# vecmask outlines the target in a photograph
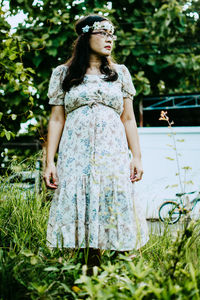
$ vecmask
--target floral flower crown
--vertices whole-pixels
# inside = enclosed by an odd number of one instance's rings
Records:
[[[114,27],[111,23],[107,22],[102,24],[101,22],[97,21],[98,22],[93,22],[95,23],[91,26],[87,25],[86,26],[82,28],[82,31],[83,33],[87,33],[91,27],[94,30],[102,29],[106,29],[110,31],[111,31],[112,35],[114,32]]]

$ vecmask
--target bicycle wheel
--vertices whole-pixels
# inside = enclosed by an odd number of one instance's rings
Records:
[[[175,224],[180,219],[181,215],[181,211],[180,207],[176,202],[170,201],[166,201],[160,206],[159,211],[159,219],[163,222],[167,222],[169,224]]]

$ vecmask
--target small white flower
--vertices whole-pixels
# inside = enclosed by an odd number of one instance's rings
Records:
[[[100,23],[98,20],[96,23],[95,21],[92,27],[94,28],[92,29],[99,29]]]
[[[106,21],[103,25],[101,22],[97,21],[91,26],[87,25],[86,26],[82,28],[82,30],[84,33],[89,31],[90,27],[91,28],[94,30],[102,29],[106,29],[110,31],[111,31],[112,35],[114,32],[114,27],[111,23],[107,22]]]
[[[100,28],[102,29],[106,29],[110,31],[112,32],[110,33],[114,33],[114,28],[112,24],[108,22],[107,22],[103,24],[100,24]]]
[[[111,24],[109,23],[104,23],[103,25],[104,29],[106,29],[110,30],[111,28]]]
[[[82,28],[82,31],[85,33],[89,31],[90,27],[91,26],[87,25],[86,26]]]

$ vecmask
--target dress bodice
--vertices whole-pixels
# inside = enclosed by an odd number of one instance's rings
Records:
[[[52,73],[49,85],[48,95],[49,99],[49,104],[56,105],[64,105],[66,114],[68,114],[72,111],[80,107],[87,105],[91,107],[95,104],[100,104],[108,106],[113,108],[120,116],[123,110],[123,98],[128,97],[132,99],[136,92],[129,72],[125,65],[119,65],[115,64],[115,68],[118,74],[118,79],[112,82],[108,82],[104,80],[104,74],[100,75],[93,75],[87,74],[85,75],[82,83],[77,86],[73,86],[69,91],[65,93],[62,89],[62,81],[63,81],[67,71],[67,65],[60,65],[55,68]]]

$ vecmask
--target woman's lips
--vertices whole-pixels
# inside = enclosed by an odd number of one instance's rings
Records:
[[[105,46],[105,48],[110,50],[112,48],[109,46]]]

